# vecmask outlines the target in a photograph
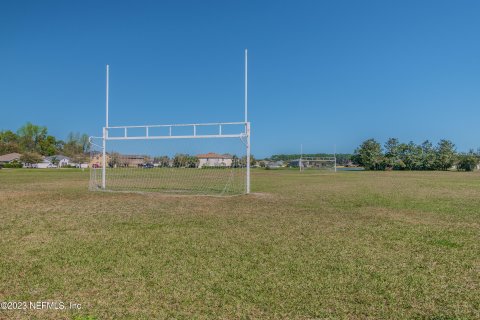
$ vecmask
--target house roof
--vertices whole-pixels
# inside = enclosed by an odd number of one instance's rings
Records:
[[[200,159],[232,159],[232,156],[228,154],[225,154],[221,155],[216,153],[210,152],[206,154],[198,154],[196,157]]]
[[[70,158],[62,155],[53,155],[55,156],[50,156],[45,158],[46,160],[51,161],[55,158],[56,160],[60,161],[65,159],[70,160],[71,160]]]
[[[8,153],[10,154],[1,155],[0,158],[0,162],[9,162],[11,161],[20,159],[21,155],[22,154],[16,153]]]

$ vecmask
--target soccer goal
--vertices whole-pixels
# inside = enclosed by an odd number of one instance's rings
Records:
[[[337,169],[336,157],[303,157],[298,160],[298,163],[300,171],[309,170],[311,169],[316,170],[330,170],[336,173]]]
[[[109,65],[106,69],[106,124],[100,137],[90,137],[91,147],[90,172],[90,190],[158,192],[189,194],[206,194],[229,195],[250,193],[250,123],[248,119],[248,61],[247,50],[245,50],[245,81],[244,122],[226,122],[179,124],[162,124],[127,126],[111,126],[108,121],[109,109]]]

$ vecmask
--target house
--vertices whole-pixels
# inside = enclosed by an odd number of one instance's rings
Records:
[[[56,165],[49,160],[47,160],[46,157],[43,161],[32,165],[34,166],[32,167],[37,168],[43,169],[48,168],[57,168],[57,165]]]
[[[108,166],[110,165],[114,167],[135,167],[142,166],[146,163],[150,163],[152,160],[148,157],[141,155],[125,155],[117,153],[106,153],[106,165]],[[97,152],[92,154],[89,165],[93,168],[101,168],[103,164],[103,156],[101,152]]]
[[[0,158],[0,164],[3,163],[19,162],[20,160],[21,154],[17,153],[8,153],[10,154],[1,155]]]
[[[68,157],[61,155],[56,155],[52,156],[49,156],[44,159],[59,167],[64,167],[72,165],[74,165],[69,157]]]
[[[196,156],[199,160],[198,168],[207,167],[231,167],[233,158],[231,155],[227,154],[220,155],[220,154],[210,152],[206,154],[200,154]]]
[[[146,163],[150,163],[151,159],[145,156],[141,155],[119,155],[119,166],[128,167],[135,167],[142,166]]]
[[[52,168],[57,168],[57,165],[56,165],[46,158],[44,158],[41,162],[35,163],[24,163],[24,168],[37,168],[41,169]]]
[[[101,168],[103,163],[103,156],[101,152],[94,152],[90,160],[89,166],[92,168]],[[108,164],[110,160],[110,155],[108,154],[106,154],[106,162],[108,166]]]

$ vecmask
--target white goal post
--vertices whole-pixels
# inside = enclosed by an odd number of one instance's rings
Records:
[[[337,172],[337,167],[336,158],[335,156],[333,157],[301,157],[299,160],[299,167],[300,171],[303,171],[307,169],[330,169],[334,171],[335,172]]]
[[[236,193],[250,193],[250,165],[251,133],[248,118],[248,52],[245,48],[245,65],[244,122],[224,122],[180,124],[163,124],[124,126],[110,126],[109,121],[109,65],[106,66],[106,120],[101,137],[90,137],[93,152],[90,164],[91,171],[90,180],[90,190],[111,190],[134,191],[141,190],[174,192],[235,194]],[[124,141],[136,141],[141,140],[150,142],[157,141],[178,141],[189,140],[201,141],[215,139],[238,139],[243,147],[244,156],[235,154],[218,154],[205,149],[201,159],[196,158],[187,165],[177,160],[177,156],[154,166],[151,156],[141,156],[123,155],[117,152],[108,152],[107,148],[109,143]],[[181,185],[179,180],[187,177],[206,180],[186,183]],[[147,160],[135,162],[135,158],[142,157]],[[180,173],[181,169],[190,170],[188,174]],[[214,183],[216,187],[208,188],[208,183]],[[128,161],[118,161],[122,158],[130,157]],[[188,143],[189,147],[195,143]],[[175,176],[169,176],[172,172]]]

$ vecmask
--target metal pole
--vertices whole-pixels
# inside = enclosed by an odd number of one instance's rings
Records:
[[[303,149],[303,144],[301,144],[301,154],[299,162],[299,170],[302,171],[302,165]]]
[[[106,128],[110,127],[109,126],[109,66],[107,63],[106,68]]]
[[[103,129],[102,161],[102,189],[106,189],[106,142],[109,123],[109,66],[107,63],[106,68],[106,125]]]
[[[106,128],[103,128],[103,136],[102,155],[102,189],[105,189],[106,187]]]
[[[245,49],[245,95],[244,99],[245,107],[245,114],[246,132],[247,136],[246,153],[246,166],[247,170],[246,175],[246,193],[249,194],[250,192],[250,124],[248,121],[248,51],[249,50]]]
[[[245,122],[248,122],[248,51],[249,50],[245,49],[245,98],[244,96],[245,109],[244,114],[245,112]]]
[[[334,172],[337,172],[337,168],[336,155],[336,145],[334,145]]]
[[[247,170],[246,175],[247,173],[246,182],[246,193],[249,194],[250,192],[250,124],[248,121],[246,124],[247,138],[247,142],[246,146],[247,150],[247,156],[246,154],[247,160],[246,158],[247,163],[246,166]]]

